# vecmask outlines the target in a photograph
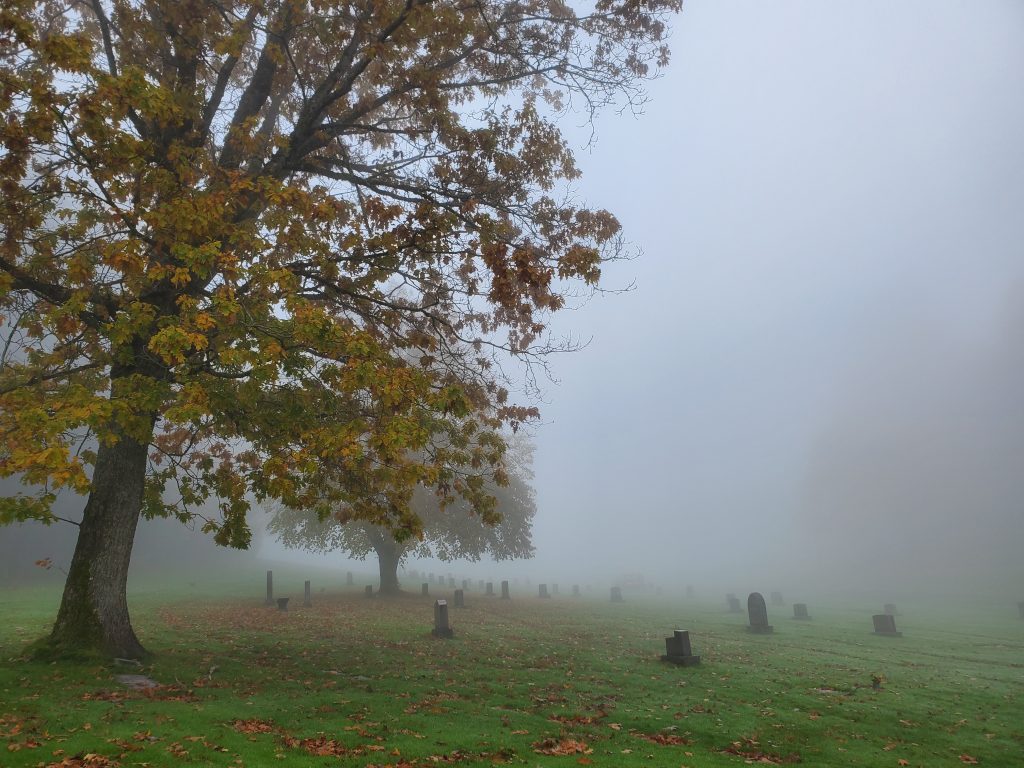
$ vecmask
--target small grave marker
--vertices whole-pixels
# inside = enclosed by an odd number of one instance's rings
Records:
[[[700,656],[693,655],[688,631],[676,629],[672,636],[666,638],[666,654],[661,656],[661,660],[684,666],[694,666],[700,664]]]
[[[286,597],[278,598],[276,601],[279,611],[287,611],[287,606],[290,598]]]
[[[776,606],[783,606],[784,602],[782,593],[778,591],[773,591],[770,596],[772,604]]]
[[[454,608],[465,608],[464,591],[461,589],[456,589],[454,592]]]
[[[546,584],[540,584],[538,587],[539,598],[546,599],[550,597],[547,586]]]
[[[559,594],[559,586],[557,583],[553,583],[551,588],[551,592],[554,596]]]
[[[622,591],[620,587],[616,586],[611,588],[610,593],[610,602],[623,602]]]
[[[748,597],[748,615],[749,619],[748,632],[759,634],[769,634],[773,632],[773,627],[768,624],[767,608],[763,596],[757,592],[753,592]]]
[[[894,615],[887,613],[873,615],[874,634],[879,635],[893,637],[901,637],[902,633],[896,630]]]
[[[798,603],[793,605],[794,614],[792,618],[799,620],[810,620],[807,604]]]
[[[373,589],[372,585],[366,585],[364,592],[366,598],[373,598]]]
[[[428,583],[425,582],[421,584],[421,595],[424,596],[428,596],[429,592],[429,587]]]
[[[346,586],[354,586],[354,576],[352,572],[348,571],[346,575]]]
[[[486,596],[493,596],[494,594],[493,587],[493,583],[491,582],[487,582],[486,585]]]
[[[304,598],[303,607],[312,607],[311,598],[311,583],[308,579],[304,583]]]
[[[273,577],[272,570],[267,570],[266,575],[266,596],[265,605],[270,606],[274,604],[273,593]]]
[[[733,594],[729,594],[727,597],[728,612],[733,613],[742,613],[742,608],[740,600]]]
[[[485,582],[483,580],[479,580],[478,583],[478,591],[483,591],[485,586]]]
[[[464,578],[461,582],[461,587],[463,591],[468,591],[469,589],[469,580],[465,579]]]
[[[501,582],[501,599],[506,600],[510,600],[510,592],[509,583],[506,579]]]
[[[449,622],[448,608],[447,601],[443,599],[439,599],[435,601],[434,612],[434,617],[435,625],[432,633],[435,637],[446,638],[452,638],[454,634]]]

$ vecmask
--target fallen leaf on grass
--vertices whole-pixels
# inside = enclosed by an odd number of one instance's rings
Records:
[[[248,720],[237,720],[232,723],[232,727],[238,732],[247,734],[270,733],[275,730],[275,726],[271,722],[255,719]]]
[[[978,764],[979,760],[970,755],[966,754],[962,754],[958,756],[962,763],[969,764]]]
[[[44,768],[120,768],[120,763],[97,754],[92,753],[88,753],[83,755],[77,755],[73,757],[67,757],[58,762],[47,764]]]
[[[801,757],[796,754],[783,755],[762,751],[759,743],[755,738],[743,737],[741,741],[737,741],[721,751],[726,754],[732,754],[744,758],[749,762],[779,765],[786,764],[801,763]]]
[[[634,735],[655,744],[676,746],[681,745],[687,745],[691,743],[688,739],[674,734],[666,734],[662,733],[646,734],[637,732],[632,735]]]
[[[594,752],[586,743],[575,739],[561,739],[549,738],[533,743],[534,751],[539,754],[550,755],[590,754]]]

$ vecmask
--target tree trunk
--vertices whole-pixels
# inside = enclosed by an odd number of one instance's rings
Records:
[[[115,444],[100,444],[94,469],[91,492],[85,508],[57,619],[44,648],[54,655],[74,655],[94,653],[125,658],[139,658],[147,655],[131,626],[126,597],[127,577],[135,533],[140,514],[147,464],[148,444],[123,435]]]
[[[396,542],[385,540],[383,536],[372,544],[378,558],[380,581],[380,594],[387,595],[396,595],[400,593],[400,587],[397,572],[401,559],[401,554],[399,546]]]

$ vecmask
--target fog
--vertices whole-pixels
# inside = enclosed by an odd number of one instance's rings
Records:
[[[569,128],[583,172],[576,194],[617,214],[640,256],[606,270],[606,287],[636,286],[627,293],[598,297],[552,319],[555,334],[590,341],[584,350],[552,360],[556,380],[545,385],[542,422],[534,428],[537,505],[532,562],[466,564],[411,561],[407,567],[483,578],[487,575],[603,585],[631,573],[668,588],[694,584],[707,596],[748,589],[875,591],[895,595],[975,594],[1020,599],[1024,570],[1024,214],[1024,6],[1018,2],[742,2],[690,0],[674,26],[672,66],[652,87],[645,115],[603,115],[592,147],[588,127]],[[13,575],[13,556],[69,556],[67,535],[25,526],[0,531],[0,555]],[[143,523],[136,562],[158,561],[174,542],[186,542],[199,559],[220,555],[212,545],[161,524]],[[254,553],[268,560],[299,557],[264,539]],[[353,567],[341,554],[314,562]]]

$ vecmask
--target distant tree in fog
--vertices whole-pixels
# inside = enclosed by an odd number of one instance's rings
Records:
[[[315,509],[300,509],[278,506],[271,513],[268,531],[289,547],[323,553],[341,551],[360,559],[375,552],[379,564],[380,593],[397,594],[400,590],[398,568],[407,556],[436,557],[445,561],[460,559],[477,560],[486,553],[498,560],[533,557],[532,522],[536,508],[532,480],[532,446],[521,438],[511,440],[506,458],[509,468],[507,485],[502,486],[489,482],[484,489],[496,499],[496,512],[502,518],[494,526],[483,521],[463,499],[445,505],[435,490],[421,487],[414,492],[411,507],[422,521],[422,538],[411,535],[400,539],[389,529],[353,517],[344,506],[325,518]]]

